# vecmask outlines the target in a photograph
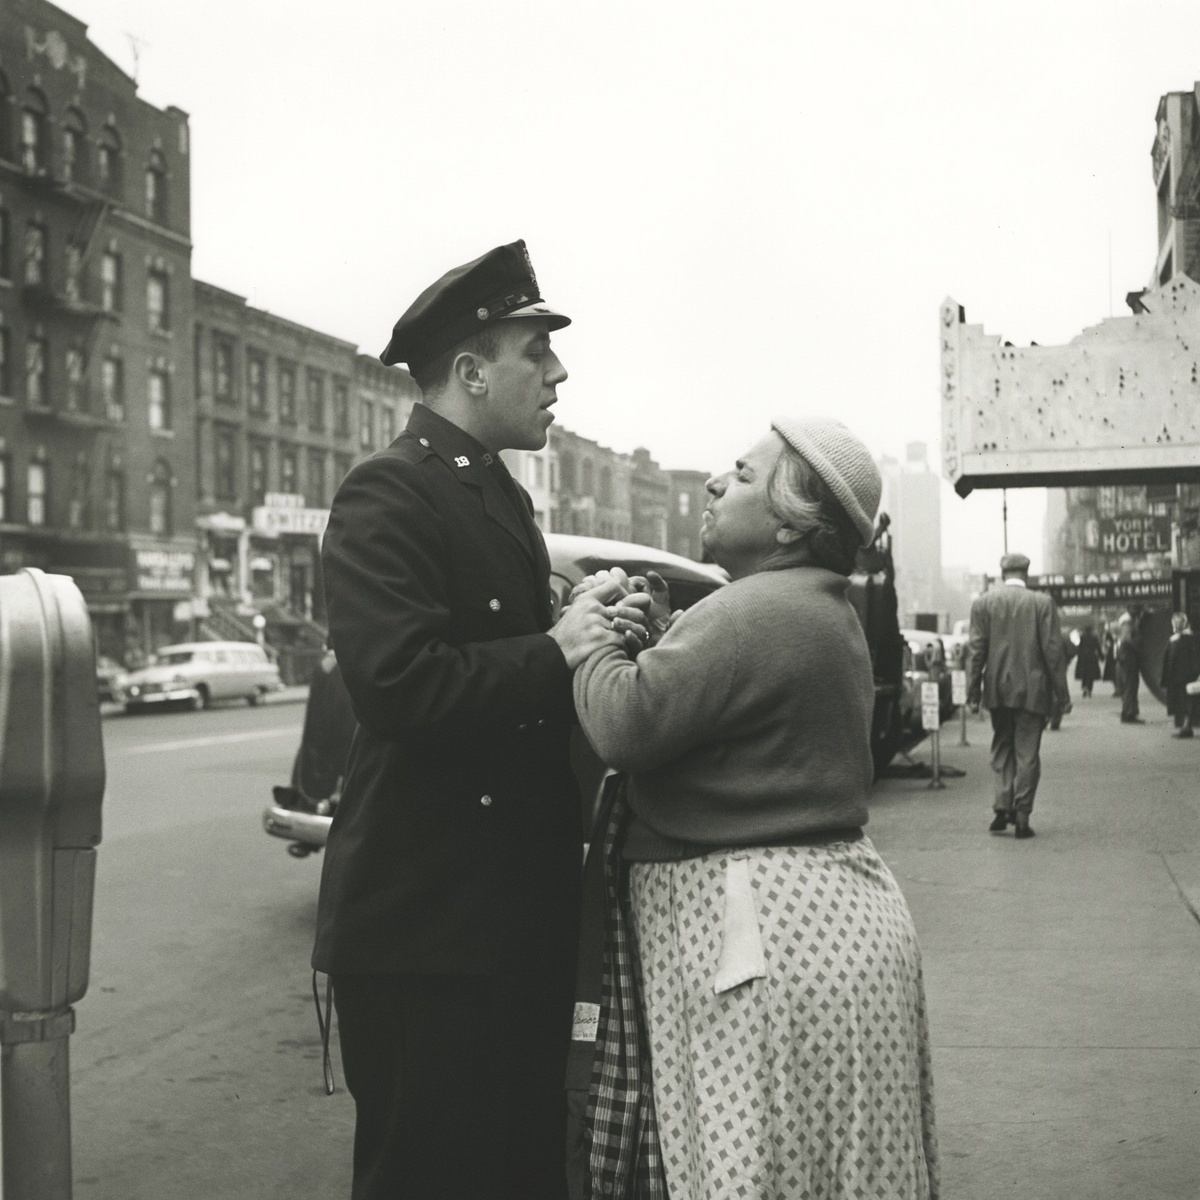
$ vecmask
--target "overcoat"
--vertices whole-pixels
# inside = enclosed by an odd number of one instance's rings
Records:
[[[1189,628],[1172,635],[1164,651],[1161,673],[1161,686],[1166,691],[1168,715],[1185,715],[1193,706],[1193,700],[1186,690],[1186,686],[1200,677],[1200,641]]]
[[[989,589],[972,604],[970,620],[970,656],[971,668],[968,695],[972,702],[980,701],[989,710],[1001,707],[1023,710],[1049,716],[1055,696],[1064,707],[1069,701],[1058,612],[1050,595],[1021,586],[1005,584]]]
[[[500,969],[572,972],[582,843],[580,805],[568,754],[573,705],[566,659],[550,636],[549,560],[527,495],[473,437],[419,403],[399,439],[353,468],[336,494],[321,549],[331,637],[357,720],[344,789],[329,832],[321,881],[313,967],[331,974],[488,974]]]

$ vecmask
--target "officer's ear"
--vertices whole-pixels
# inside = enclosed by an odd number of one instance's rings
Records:
[[[470,351],[463,351],[456,356],[451,367],[450,375],[464,391],[473,396],[481,396],[487,391],[487,381],[483,370],[486,360]]]

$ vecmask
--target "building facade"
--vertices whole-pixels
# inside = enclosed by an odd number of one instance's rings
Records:
[[[885,456],[878,461],[883,484],[881,510],[890,516],[899,613],[902,625],[914,626],[917,613],[939,613],[945,608],[941,537],[941,478],[929,467],[926,443],[912,442],[907,445],[904,462]]]
[[[669,475],[655,461],[646,447],[637,447],[631,455],[630,504],[632,541],[664,550],[668,549],[668,521],[671,496],[671,483]]]
[[[631,483],[633,464],[631,459],[558,425],[550,427],[550,443],[553,471],[551,487],[553,498],[551,524],[552,531],[629,541],[632,534]]]
[[[705,485],[710,476],[707,472],[688,469],[672,469],[667,472],[670,486],[667,519],[667,550],[697,561],[704,561],[704,553],[700,538],[703,512],[710,498]]]
[[[73,576],[87,599],[102,652],[119,659],[162,638],[172,628],[174,604],[191,594],[194,565],[194,464],[191,381],[190,170],[188,116],[177,108],[157,109],[138,98],[133,81],[86,39],[86,26],[43,0],[5,0],[0,21],[0,563],[7,572],[30,565]]]

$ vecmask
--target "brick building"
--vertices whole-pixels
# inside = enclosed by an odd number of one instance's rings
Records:
[[[631,493],[632,459],[558,425],[552,425],[550,431],[553,477],[551,487],[554,503],[551,519],[553,531],[629,541],[632,533]]]
[[[703,513],[710,497],[704,484],[710,476],[707,472],[686,469],[675,469],[667,472],[670,482],[670,501],[668,511],[667,550],[701,562],[704,555],[700,540]]]
[[[632,541],[664,550],[668,549],[668,515],[671,498],[671,481],[669,476],[655,461],[646,447],[637,447],[631,456],[632,468],[630,479],[630,502]]]
[[[177,108],[157,109],[138,98],[133,80],[86,40],[86,26],[43,0],[5,0],[0,20],[0,562],[7,571],[30,565],[73,575],[90,604],[101,650],[114,657],[161,639],[171,628],[174,603],[191,594],[194,559],[191,393],[190,174],[188,117]]]

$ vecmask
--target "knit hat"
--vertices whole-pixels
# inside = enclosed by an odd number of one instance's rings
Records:
[[[874,533],[875,516],[882,493],[881,475],[869,451],[840,421],[824,417],[775,417],[771,426],[810,464],[837,499],[859,532],[864,545],[870,544]]]

